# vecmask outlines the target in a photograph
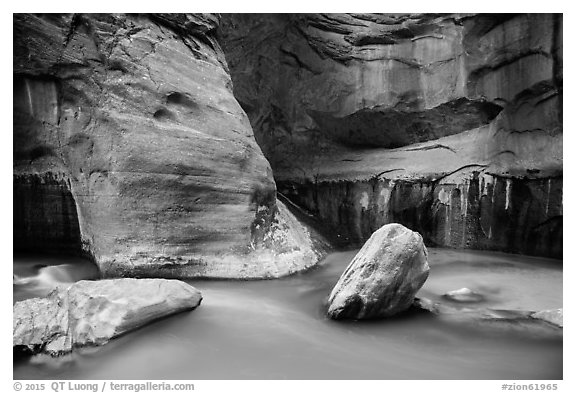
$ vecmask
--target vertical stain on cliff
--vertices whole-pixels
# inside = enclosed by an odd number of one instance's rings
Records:
[[[386,179],[349,182],[329,182],[311,183],[279,182],[279,190],[293,201],[318,217],[336,232],[341,246],[361,246],[375,230],[388,223],[397,222],[422,234],[427,244],[435,246],[492,250],[562,258],[562,178],[534,179],[505,178],[474,171],[471,176],[455,182],[448,180],[425,180],[411,181]]]

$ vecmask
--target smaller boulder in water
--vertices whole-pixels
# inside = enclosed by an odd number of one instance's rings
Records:
[[[427,279],[429,272],[429,268],[427,260],[427,251],[420,234],[409,229],[399,224],[388,224],[375,231],[348,266],[331,292],[329,299],[328,317],[335,319],[371,319],[391,316],[408,309],[414,301],[415,295]]]
[[[475,292],[468,288],[461,288],[461,289],[450,291],[443,295],[443,297],[456,302],[467,303],[476,303],[481,302],[485,300],[483,295],[479,293]]]

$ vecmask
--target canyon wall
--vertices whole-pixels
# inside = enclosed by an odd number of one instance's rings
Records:
[[[562,258],[562,14],[283,14],[279,15],[235,14],[222,16],[220,35],[234,84],[234,94],[247,113],[259,144],[270,162],[280,192],[327,223],[345,245],[359,245],[384,223],[399,222],[423,234],[428,245],[496,250]]]
[[[282,276],[314,265],[322,253],[312,245],[312,235],[276,198],[276,187],[269,164],[256,142],[247,116],[234,97],[226,60],[215,36],[219,17],[212,15],[180,15],[14,14],[14,25],[14,244],[15,250],[74,251],[89,254],[100,267],[103,276],[206,277],[251,278]]]

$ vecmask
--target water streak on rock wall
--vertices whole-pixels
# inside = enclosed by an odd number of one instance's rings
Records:
[[[336,232],[341,245],[361,246],[381,225],[394,222],[400,223],[422,234],[428,245],[457,248],[468,248],[501,251],[562,258],[562,178],[534,179],[515,179],[477,173],[459,182],[439,181],[374,180],[307,183],[302,184],[293,182],[279,183],[279,191],[323,220]]]

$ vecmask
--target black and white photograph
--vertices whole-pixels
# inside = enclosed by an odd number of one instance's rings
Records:
[[[563,193],[563,13],[434,13],[339,12],[87,13],[12,13],[12,144],[5,138],[6,158],[12,157],[11,243],[13,262],[13,369],[7,389],[71,392],[91,389],[90,380],[99,391],[207,390],[194,381],[435,381],[446,380],[511,381],[492,384],[489,393],[507,390],[562,391],[565,376],[563,338],[563,205],[568,203]],[[143,386],[130,389],[122,380],[143,381]],[[387,11],[385,2],[372,11]]]

